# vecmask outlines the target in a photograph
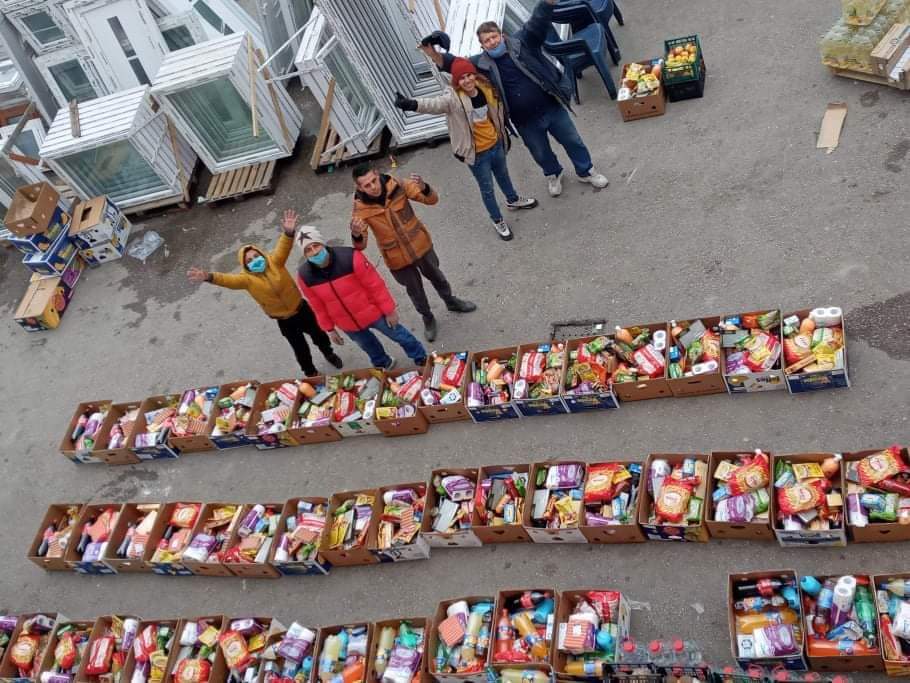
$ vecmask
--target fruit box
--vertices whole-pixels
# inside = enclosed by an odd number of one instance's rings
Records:
[[[166,396],[162,395],[149,397],[142,401],[139,408],[139,414],[133,427],[132,434],[128,441],[131,450],[141,460],[173,459],[179,457],[181,452],[179,448],[171,444],[170,439],[166,436],[162,442],[151,445],[136,446],[136,442],[138,435],[146,433],[148,421],[147,415],[152,412],[176,404],[179,400],[179,396]]]
[[[374,632],[374,624],[369,622],[361,622],[338,625],[324,626],[320,627],[312,653],[312,671],[310,675],[312,681],[335,680],[341,678],[341,674],[332,674],[320,671],[322,650],[328,637],[332,635],[337,636],[344,628],[366,628],[366,653],[370,652],[373,646]],[[368,680],[365,675],[369,663],[364,657],[364,671],[362,680]],[[424,658],[430,656],[425,651]],[[209,678],[212,683],[217,679]]]
[[[560,605],[559,594],[551,588],[536,588],[509,589],[499,591],[493,613],[493,622],[491,626],[491,644],[488,655],[488,665],[496,676],[495,680],[499,680],[500,672],[504,669],[520,669],[529,671],[540,670],[549,676],[552,671],[552,657],[555,641],[555,633],[547,633],[547,637],[543,637],[547,647],[547,657],[545,661],[539,662],[522,662],[496,661],[496,632],[493,626],[497,621],[507,605],[519,599],[526,593],[540,593],[548,595],[554,602],[553,612],[550,618],[554,619]],[[541,635],[539,629],[537,635]],[[530,673],[529,678],[534,675]]]
[[[698,374],[684,375],[678,378],[668,377],[668,383],[673,396],[680,397],[697,396],[726,393],[727,389],[723,378],[722,353],[717,358],[717,368],[712,371]],[[679,320],[683,324],[694,324],[700,322],[708,332],[718,325],[720,320],[719,316],[694,318],[686,321]],[[674,327],[671,321],[668,337],[671,345],[676,345],[679,349],[682,356],[686,357],[687,349],[673,334]],[[687,372],[691,369],[688,361],[685,366]],[[679,337],[686,340],[686,335],[684,331]],[[718,347],[721,342],[718,338]]]
[[[442,403],[434,405],[426,405],[421,398],[418,406],[420,411],[430,423],[437,423],[468,420],[470,416],[464,403],[465,388],[469,379],[467,368],[469,352],[464,351],[453,354],[444,354],[444,358],[453,355],[464,362],[466,367],[458,387],[454,387],[461,396],[456,403]],[[442,382],[445,365],[441,363],[436,363],[434,359],[443,357],[433,352],[428,360],[424,372],[424,387],[429,387]],[[441,366],[438,370],[437,365]]]
[[[543,415],[566,414],[568,410],[558,391],[555,395],[536,398],[530,397],[529,393],[531,388],[530,383],[521,378],[521,366],[527,355],[537,352],[544,354],[544,369],[546,369],[546,358],[552,348],[561,345],[563,349],[562,365],[558,368],[554,368],[558,373],[558,387],[563,386],[566,364],[565,351],[565,342],[552,341],[545,343],[531,343],[520,345],[518,349],[514,388],[516,394],[521,388],[519,383],[524,382],[524,398],[516,398],[513,393],[513,403],[523,417]]]
[[[29,285],[14,314],[14,320],[28,332],[46,331],[59,327],[61,320],[73,297],[76,285],[79,281],[85,266],[84,260],[74,253],[62,273],[51,276],[32,275]]]
[[[297,445],[304,445],[331,442],[342,440],[342,435],[328,422],[322,425],[292,428],[288,429],[289,436]],[[307,382],[314,387],[325,384],[327,378],[322,376],[307,377]],[[296,416],[305,398],[302,393],[298,393],[298,397],[292,408],[292,414]],[[328,396],[318,397],[330,402],[334,403],[334,393]]]
[[[783,354],[782,350],[777,362],[768,370],[761,372],[752,372],[737,374],[727,374],[726,368],[727,356],[733,351],[723,348],[723,334],[721,357],[725,383],[730,394],[743,394],[786,389],[786,385],[782,362]],[[778,318],[780,309],[765,309],[764,310],[732,314],[721,316],[721,320],[731,317],[759,316],[774,310],[778,310]],[[782,328],[780,321],[768,331],[774,333],[781,344],[783,343]]]
[[[619,405],[612,381],[608,380],[607,385],[589,393],[574,393],[569,383],[573,365],[571,358],[571,354],[579,349],[583,345],[595,340],[599,335],[568,340],[566,344],[566,370],[561,395],[568,411],[572,413],[577,413],[598,410],[617,409]]]
[[[381,508],[377,512],[378,489],[362,489],[355,491],[350,491],[333,494],[329,500],[325,530],[321,541],[320,550],[321,555],[334,566],[357,566],[375,564],[380,562],[370,550],[375,535]],[[346,549],[341,545],[334,548],[330,547],[331,542],[332,528],[336,510],[340,507],[349,499],[355,499],[360,493],[374,497],[373,510],[363,542],[355,547]],[[352,532],[356,537],[356,530]]]
[[[73,571],[80,574],[105,575],[117,574],[115,570],[102,558],[108,547],[106,545],[96,559],[85,559],[84,555],[79,553],[78,548],[83,531],[102,513],[110,507],[117,512],[117,522],[124,505],[120,503],[105,503],[103,504],[86,504],[80,512],[76,527],[76,531],[71,537],[71,542],[68,546],[64,556],[65,565]]]
[[[187,624],[193,622],[206,622],[219,631],[215,642],[227,628],[227,619],[223,614],[213,616],[196,616],[189,618],[183,618],[178,621],[175,628],[174,643],[172,644],[165,675],[163,683],[174,683],[178,680],[175,674],[181,661],[190,655],[189,648],[183,648],[180,644],[180,638]],[[212,656],[210,673],[208,680],[213,682],[218,681],[226,681],[228,677],[228,671],[221,648],[216,645],[215,651]]]
[[[27,552],[27,558],[40,567],[48,571],[70,571],[62,555],[57,557],[38,556],[38,551],[44,538],[44,532],[52,524],[56,525],[66,514],[68,508],[75,507],[81,512],[83,503],[56,503],[49,506],[34,536]],[[68,536],[67,546],[78,543],[78,536],[80,532],[78,525],[74,525]]]
[[[784,529],[779,518],[778,489],[774,485],[774,474],[778,460],[782,460],[792,463],[821,463],[828,458],[834,457],[835,453],[803,453],[799,454],[773,454],[771,460],[771,474],[772,484],[770,506],[770,515],[779,544],[783,547],[842,547],[846,545],[846,493],[843,460],[840,461],[840,471],[832,481],[832,488],[840,491],[844,505],[844,513],[839,528],[824,530],[798,529],[792,530]]]
[[[95,642],[107,634],[111,632],[112,626],[114,619],[114,615],[108,615],[106,616],[99,616],[95,621],[88,640],[85,647],[83,656],[75,677],[76,683],[102,683],[102,680],[107,680],[107,676],[103,678],[98,675],[91,675],[84,673],[89,660],[89,655]],[[124,621],[127,619],[133,619],[137,621],[137,626],[139,619],[134,615],[116,615],[117,620]],[[126,660],[133,656],[133,648],[131,647],[123,653],[127,656],[121,662],[121,667],[125,666]]]
[[[97,455],[105,464],[114,465],[137,464],[141,459],[129,448],[135,428],[135,421],[127,426],[124,432],[125,439],[122,446],[115,448],[110,448],[111,429],[122,416],[133,410],[137,410],[137,420],[140,402],[135,401],[126,403],[112,404],[102,425],[96,444]]]
[[[381,432],[375,423],[375,412],[355,420],[332,421],[332,427],[344,438],[381,434]],[[384,383],[384,371],[374,368],[370,368],[343,372],[336,375],[340,385],[341,379],[347,376],[353,376],[355,380],[368,380],[374,376],[379,381],[381,393]],[[336,404],[341,398],[343,391],[338,391],[333,398]],[[378,395],[375,402],[378,403]]]
[[[663,376],[627,382],[615,382],[613,388],[619,398],[623,401],[633,401],[668,397],[672,396],[668,381],[667,368],[667,347],[661,353],[663,357],[665,366]],[[649,323],[639,325],[625,326],[626,329],[633,328],[645,329],[649,330],[652,336],[657,331],[662,330],[668,334],[666,323]]]
[[[680,82],[699,80],[703,62],[703,54],[698,35],[692,35],[683,37],[669,39],[664,41],[664,50],[665,60],[662,71],[664,85],[668,85]],[[690,60],[677,64],[673,64],[671,51],[682,50],[690,56]],[[691,49],[693,45],[696,52],[692,56]]]
[[[246,506],[240,503],[220,501],[205,503],[201,508],[196,525],[192,532],[190,543],[199,533],[206,533],[206,525],[212,518],[214,509],[226,506],[236,506],[236,513],[226,528],[218,527],[222,533],[231,532],[238,525]],[[233,575],[230,569],[224,564],[219,561],[200,561],[187,558],[182,560],[183,564],[195,575],[204,576],[215,576],[228,577]],[[222,546],[222,550],[226,550],[230,545],[229,541]]]
[[[569,653],[559,647],[563,641],[568,630],[568,622],[577,604],[587,599],[587,595],[593,591],[615,592],[619,594],[618,608],[615,622],[611,621],[617,628],[614,645],[613,662],[618,660],[622,644],[630,635],[631,609],[625,594],[610,588],[585,588],[559,591],[558,607],[555,612],[555,635],[553,645],[552,661],[557,680],[568,680],[589,681],[610,679],[607,670],[610,665],[605,666],[604,676],[569,674],[566,670]]]
[[[438,650],[440,642],[439,627],[448,617],[448,610],[453,604],[464,601],[471,608],[478,604],[488,603],[492,606],[495,600],[495,596],[465,596],[441,601],[429,623],[425,652],[422,665],[424,673],[428,675],[429,680],[434,680],[440,683],[488,683],[487,675],[482,665],[476,672],[454,673],[440,672],[437,667],[438,662],[434,655]],[[498,617],[494,613],[490,627],[490,635],[487,655],[495,646],[495,624]],[[487,657],[485,653],[482,664],[486,663]]]
[[[431,547],[480,547],[482,543],[481,539],[476,535],[472,527],[462,528],[442,532],[434,530],[434,519],[431,512],[439,506],[440,497],[433,483],[437,477],[441,478],[451,475],[460,475],[471,481],[476,489],[478,478],[478,472],[477,468],[465,469],[453,469],[437,469],[432,471],[427,487],[427,493],[425,505],[425,512],[421,526],[421,534],[427,541]]]
[[[639,479],[639,485],[634,498],[629,502],[629,511],[632,517],[632,521],[628,523],[608,525],[588,525],[587,520],[587,507],[583,507],[583,514],[581,531],[589,543],[598,544],[637,543],[646,541],[645,536],[638,524],[638,519],[643,498],[642,491],[647,482],[642,475]],[[613,459],[600,462],[620,463],[627,466],[632,465],[644,466],[639,462],[631,462]],[[587,463],[586,468],[585,487],[591,475],[591,466],[601,463]]]
[[[465,405],[474,423],[505,419],[520,418],[521,415],[511,398],[511,386],[509,392],[509,401],[499,404],[471,405],[467,389],[464,394]],[[471,353],[469,357],[465,383],[466,388],[470,386],[473,382],[475,370],[479,370],[482,362],[486,360],[496,360],[505,366],[517,353],[517,347],[501,347],[493,349]]]
[[[423,653],[423,660],[428,657],[429,650],[427,650],[428,628],[429,620],[425,617],[406,617],[377,621],[372,624],[373,637],[370,642],[367,659],[367,673],[365,681],[381,681],[385,678],[382,673],[376,671],[375,666],[377,659],[377,654],[381,639],[381,635],[384,628],[392,628],[397,636],[400,625],[406,623],[417,629],[422,629],[422,637],[419,651]],[[419,669],[412,680],[420,682],[421,678]]]
[[[122,507],[117,521],[112,530],[107,547],[100,559],[117,573],[147,573],[151,571],[141,558],[129,559],[118,556],[118,550],[125,540],[127,535],[145,516],[147,511],[139,509],[139,505],[150,506],[158,505],[159,510],[162,504],[150,503],[125,503]]]
[[[770,516],[770,502],[769,500],[768,519],[754,519],[750,522],[737,523],[731,522],[715,521],[716,505],[713,499],[713,495],[718,483],[714,476],[721,461],[733,459],[744,451],[714,451],[711,455],[708,472],[709,482],[705,504],[706,508],[705,523],[712,538],[726,539],[774,541],[776,537],[771,527]],[[774,494],[773,482],[769,482],[767,489],[770,497]]]
[[[525,490],[525,497],[522,503],[522,514],[518,514],[512,524],[490,525],[482,524],[478,505],[475,497],[474,523],[473,530],[482,543],[504,543],[531,542],[530,537],[522,525],[523,515],[523,508],[530,504],[528,494],[529,480]],[[482,481],[494,475],[517,473],[529,474],[530,464],[519,464],[517,465],[503,465],[483,466],[478,471],[478,490]]]
[[[583,473],[587,471],[585,463],[580,461],[561,460],[532,463],[527,490],[527,499],[524,507],[523,526],[534,543],[577,544],[586,544],[588,540],[580,528],[584,515],[583,506],[579,505],[578,523],[575,527],[557,528],[538,527],[533,525],[535,514],[540,513],[537,519],[543,519],[543,514],[547,507],[551,489],[546,488],[546,480],[538,487],[538,477],[544,477],[543,471],[557,465],[581,465]],[[579,488],[584,488],[584,476]]]
[[[396,545],[384,548],[379,548],[379,525],[377,522],[377,532],[371,539],[372,544],[370,550],[381,563],[396,562],[426,559],[430,558],[430,546],[427,539],[421,533],[418,525],[417,532],[409,543]],[[419,494],[423,490],[424,504],[423,516],[426,517],[426,482],[413,482],[386,486],[378,488],[377,514],[384,515],[385,505],[384,497],[387,492],[404,489],[412,489]]]
[[[170,502],[162,505],[150,532],[143,560],[144,564],[152,573],[163,576],[192,576],[193,573],[180,557],[172,562],[151,561],[170,524],[171,516],[178,502]],[[204,506],[201,502],[191,503],[199,506],[199,513],[191,529],[187,545],[191,542],[193,535],[200,524],[201,510]],[[187,504],[184,500],[180,503]]]
[[[664,115],[666,108],[665,88],[660,83],[657,90],[645,96],[633,96],[626,99],[617,99],[617,106],[624,122],[629,122],[641,119]],[[636,63],[650,70],[655,66],[659,64],[660,60],[650,60]],[[629,64],[623,64],[620,82],[624,83]]]
[[[101,458],[97,456],[97,443],[90,449],[77,449],[72,435],[80,416],[88,412],[107,412],[113,403],[108,400],[102,400],[79,403],[68,425],[59,449],[61,453],[75,463],[80,464],[96,464],[104,462]]]
[[[315,505],[323,505],[327,513],[329,500],[323,497],[296,497],[288,500],[285,504],[281,514],[278,533],[270,554],[269,562],[283,575],[327,575],[332,567],[331,563],[319,552],[311,559],[302,561],[290,560],[283,562],[275,561],[276,552],[281,543],[282,537],[287,531],[286,520],[297,512],[299,501],[304,501]],[[316,547],[321,545],[322,536],[320,536]],[[323,527],[323,533],[327,530]]]
[[[866,526],[857,526],[851,523],[851,517],[847,500],[850,493],[850,487],[859,485],[850,481],[850,472],[855,463],[869,456],[882,451],[884,449],[873,449],[843,454],[846,490],[845,495],[845,508],[847,516],[847,528],[850,541],[856,543],[885,542],[910,541],[910,525],[902,524],[898,522],[889,522],[868,520]],[[910,455],[905,447],[900,449],[900,456],[905,464],[910,464]]]
[[[58,192],[46,181],[20,187],[15,192],[3,222],[7,228],[16,235],[23,236],[45,232],[59,210],[57,206],[60,198]],[[63,215],[61,223],[70,223],[70,215]]]
[[[171,629],[171,633],[175,633],[179,620],[163,620],[154,619],[150,620],[140,620],[138,630],[139,635],[148,627],[153,626],[157,629],[165,627]],[[133,680],[133,674],[138,663],[136,662],[133,649],[131,647],[120,674],[120,680],[125,682]],[[164,652],[169,661],[172,653],[179,649],[178,635],[170,639],[171,645],[171,649]]]
[[[217,410],[214,400],[211,405],[201,432],[197,433],[190,433],[180,436],[171,433],[168,437],[168,444],[182,454],[211,451],[216,449],[215,445],[209,436],[211,432]],[[199,394],[212,390],[217,394],[218,387],[205,387],[201,387],[189,389]],[[186,392],[182,392],[177,398],[178,406],[183,397]]]
[[[639,525],[649,540],[687,542],[707,542],[709,538],[708,530],[705,524],[705,501],[707,497],[708,481],[701,481],[692,494],[692,499],[701,498],[702,502],[699,512],[698,523],[690,524],[657,523],[649,520],[654,501],[646,483],[650,476],[652,461],[659,458],[667,461],[671,468],[687,459],[693,459],[704,464],[706,474],[710,468],[710,456],[706,454],[685,453],[669,454],[650,454],[643,468],[639,497],[641,501],[638,514]]]
[[[276,579],[281,576],[280,572],[273,566],[269,562],[272,547],[276,541],[276,536],[265,539],[260,547],[260,553],[264,548],[265,554],[260,561],[224,561],[224,566],[235,576],[245,578],[265,578]],[[240,536],[240,528],[242,520],[247,516],[256,504],[246,504],[241,507],[238,523],[233,526],[231,537],[225,545],[225,550],[241,546],[245,539]],[[270,511],[274,514],[280,514],[284,507],[284,503],[278,502],[263,502],[258,504],[265,508],[266,514]],[[268,548],[261,547],[266,543],[270,544]]]
[[[264,411],[268,410],[266,403],[269,396],[283,385],[287,383],[293,384],[296,380],[289,378],[260,383],[256,394],[246,430],[246,438],[255,440],[255,447],[259,450],[271,450],[298,445],[287,427],[291,422],[295,414],[293,408],[297,400],[291,405],[288,416],[285,421],[285,427],[284,431],[259,433],[259,422]]]
[[[55,665],[55,650],[60,640],[61,631],[65,626],[70,626],[79,631],[86,631],[90,634],[94,627],[94,620],[70,620],[63,617],[58,617],[51,632],[45,649],[36,653],[36,658],[40,657],[39,672],[33,680],[37,681],[46,680],[57,680],[54,678],[50,678],[49,674],[56,673],[57,669]],[[83,651],[82,658],[88,658],[88,648]]]
[[[250,391],[254,392],[254,398],[249,402],[255,405],[255,393],[258,389],[258,382],[254,380],[240,380],[221,385],[213,403],[213,410],[206,433],[218,450],[225,450],[250,445],[255,445],[259,440],[258,434],[248,434],[246,429],[235,429],[227,432],[219,431],[217,435],[215,431],[222,410],[218,406],[219,401],[230,397],[232,393],[248,385],[250,388],[241,400],[245,400]],[[245,405],[251,410],[248,419],[252,417],[252,411],[253,405]],[[237,401],[235,405],[244,405]]]
[[[834,388],[849,388],[848,363],[846,341],[846,332],[843,318],[841,314],[839,326],[843,335],[843,347],[835,353],[836,362],[834,369],[811,372],[787,372],[790,370],[784,360],[784,373],[788,389],[791,394]],[[797,316],[802,320],[809,316],[811,309],[802,309],[784,315],[783,319],[793,316]]]

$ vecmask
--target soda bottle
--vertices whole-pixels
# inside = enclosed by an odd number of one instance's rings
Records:
[[[624,673],[636,674],[650,672],[652,669],[650,665],[650,657],[647,649],[644,645],[636,643],[632,638],[626,638],[621,642],[618,658],[618,668]]]
[[[739,599],[750,597],[770,597],[775,593],[779,592],[784,585],[784,582],[776,578],[766,578],[753,581],[745,582],[734,584],[733,590],[734,598]]]
[[[875,625],[875,609],[873,605],[871,592],[868,586],[864,584],[858,584],[856,590],[854,606],[858,622],[863,630],[865,639],[867,643],[870,647],[874,647],[876,630]]]
[[[506,654],[512,649],[514,640],[514,634],[507,610],[503,609],[497,624],[496,645],[496,650],[497,654]]]
[[[742,601],[734,602],[734,610],[738,613],[755,613],[765,611],[766,609],[787,606],[787,600],[780,596],[774,596],[770,598],[757,597],[745,598]]]
[[[512,624],[521,636],[529,647],[532,657],[540,661],[545,660],[548,654],[548,650],[547,643],[540,637],[535,628],[528,612],[524,611],[515,614],[512,618]]]
[[[520,595],[510,598],[507,602],[507,607],[512,611],[519,609],[531,609],[540,603],[550,595],[535,591],[526,591]]]
[[[823,637],[826,635],[830,627],[831,609],[833,605],[834,590],[836,583],[834,579],[826,579],[818,596],[812,623],[813,629],[815,633]]]

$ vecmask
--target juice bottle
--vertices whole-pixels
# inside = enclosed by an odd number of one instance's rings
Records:
[[[322,683],[329,683],[334,676],[334,669],[335,665],[338,660],[341,649],[341,643],[340,638],[336,635],[329,635],[324,642],[318,665],[319,678]]]
[[[529,646],[532,657],[538,660],[545,660],[548,654],[548,648],[546,643],[538,634],[527,611],[523,611],[516,614],[512,617],[512,624],[528,645]]]
[[[538,670],[503,669],[500,675],[500,679],[501,683],[549,683],[550,677],[545,673]]]
[[[772,612],[755,613],[736,616],[736,629],[739,634],[747,635],[752,634],[755,630],[776,624],[788,624],[795,625],[798,621],[798,615],[794,610],[787,608]]]
[[[514,640],[514,634],[507,610],[503,609],[500,617],[497,623],[496,640],[496,654],[506,654],[512,649]]]
[[[604,673],[604,662],[597,660],[580,660],[570,661],[566,663],[566,673],[573,676],[594,676],[601,678]]]
[[[466,663],[470,663],[476,660],[476,649],[480,630],[482,625],[483,617],[479,611],[475,610],[470,613],[466,629],[462,647],[461,658]]]
[[[381,678],[387,666],[395,640],[395,630],[390,626],[385,626],[381,631],[374,664],[374,668],[377,675]]]

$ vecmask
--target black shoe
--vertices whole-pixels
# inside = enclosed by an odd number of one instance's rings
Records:
[[[435,340],[438,333],[436,319],[432,316],[423,318],[424,326],[424,334],[427,341],[432,342]]]
[[[309,368],[305,369],[303,371],[305,377],[314,377],[319,375],[319,371],[314,367]]]
[[[341,369],[343,366],[343,361],[335,352],[331,352],[327,354],[323,354],[326,360],[333,366],[338,369]]]
[[[472,302],[453,297],[450,301],[447,302],[447,310],[460,313],[468,313],[476,310],[476,305]]]
[[[426,364],[427,360],[426,356],[414,362],[417,367],[423,368]]]

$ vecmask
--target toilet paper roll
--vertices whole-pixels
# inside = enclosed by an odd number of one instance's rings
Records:
[[[458,616],[459,614],[463,616],[466,623],[470,613],[470,610],[467,602],[463,600],[459,600],[449,605],[446,612],[448,617]]]
[[[829,307],[821,307],[813,309],[808,316],[815,322],[818,327],[830,327],[842,324],[842,309],[835,306]]]
[[[848,614],[852,608],[855,594],[853,589],[849,586],[838,583],[835,587],[834,591],[833,604],[840,612]]]

